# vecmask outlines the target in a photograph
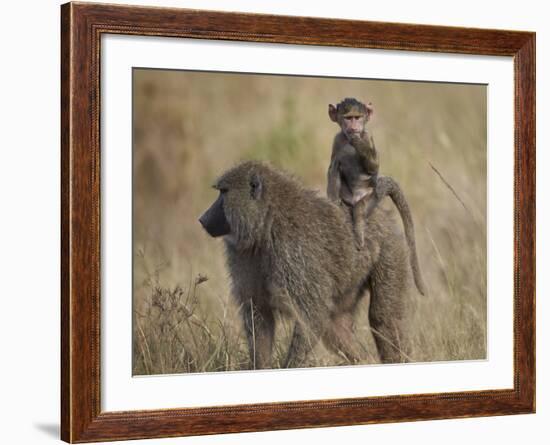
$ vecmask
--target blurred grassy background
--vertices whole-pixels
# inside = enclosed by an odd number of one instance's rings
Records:
[[[419,260],[431,295],[427,298],[414,294],[415,306],[410,327],[412,361],[437,361],[479,359],[486,357],[486,86],[398,81],[380,81],[135,69],[133,76],[134,146],[133,177],[134,297],[133,374],[154,374],[248,369],[248,352],[237,309],[231,299],[221,240],[210,239],[196,220],[217,196],[210,186],[219,174],[242,159],[264,159],[301,177],[304,184],[325,194],[327,169],[330,158],[332,139],[339,128],[328,119],[327,106],[349,96],[374,103],[375,115],[369,125],[381,155],[381,174],[393,176],[402,186],[414,213]],[[344,364],[320,345],[311,356],[309,367]],[[372,352],[372,340],[364,307],[355,325],[365,348]],[[281,341],[275,346],[275,366],[283,360],[289,329],[283,322],[279,327]],[[372,354],[367,362],[376,361]]]

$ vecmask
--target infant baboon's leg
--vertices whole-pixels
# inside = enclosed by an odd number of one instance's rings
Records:
[[[251,301],[244,305],[242,309],[245,330],[248,342],[250,357],[252,363],[253,369],[260,369],[271,368],[271,361],[273,341],[275,326],[275,321],[272,309],[267,306],[260,306]]]
[[[345,312],[331,316],[331,322],[323,337],[324,344],[331,350],[340,356],[345,358],[348,362],[353,364],[358,362],[361,358],[361,348],[356,339],[353,327],[353,314],[350,312]]]
[[[379,176],[375,179],[375,183],[373,186],[374,190],[366,206],[364,214],[366,219],[368,218],[384,197],[390,195],[393,188],[393,179],[387,179],[388,177]]]
[[[359,250],[364,247],[364,239],[366,223],[367,211],[369,204],[369,199],[366,197],[364,197],[353,206],[352,211],[353,224],[356,243]]]

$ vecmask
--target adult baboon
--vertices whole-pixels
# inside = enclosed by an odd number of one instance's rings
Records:
[[[425,286],[417,257],[413,218],[407,201],[398,183],[391,177],[379,175],[379,159],[372,135],[367,132],[366,125],[374,111],[371,103],[365,104],[353,98],[346,98],[335,106],[329,103],[329,118],[340,126],[340,130],[334,138],[330,163],[327,175],[327,196],[335,202],[341,203],[348,207],[352,220],[357,244],[360,249],[364,247],[365,227],[366,221],[372,212],[385,196],[390,196],[399,212],[402,219],[407,243],[409,248],[409,257],[415,283],[418,290],[422,295],[426,294]]]
[[[409,279],[406,245],[381,209],[376,209],[368,220],[366,230],[366,247],[358,251],[355,246],[353,230],[347,213],[329,200],[303,188],[294,178],[263,163],[245,162],[224,173],[213,187],[220,191],[218,198],[200,218],[200,223],[211,236],[224,238],[233,294],[240,306],[254,369],[270,367],[275,326],[275,312],[279,311],[296,320],[285,366],[290,367],[300,366],[318,339],[322,339],[327,346],[352,362],[360,361],[362,352],[353,334],[353,318],[358,303],[368,288],[371,294],[369,316],[381,361],[385,363],[404,361],[402,341],[407,337],[403,327]]]

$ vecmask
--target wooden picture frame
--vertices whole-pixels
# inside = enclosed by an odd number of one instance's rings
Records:
[[[71,443],[329,426],[528,413],[535,412],[535,33],[524,32],[264,15],[85,3],[68,3],[61,6],[61,234],[61,439]],[[102,34],[119,34],[310,45],[506,56],[514,57],[515,126],[514,237],[514,389],[323,400],[124,412],[102,412],[100,401],[100,304],[100,72],[101,38]]]

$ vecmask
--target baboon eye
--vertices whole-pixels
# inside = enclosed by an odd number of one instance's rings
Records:
[[[250,190],[250,194],[253,199],[256,199],[260,197],[262,188],[261,186],[261,182],[258,176],[257,175],[253,175],[249,182]]]
[[[260,182],[256,179],[252,179],[249,184],[252,192],[255,193],[260,189]]]

